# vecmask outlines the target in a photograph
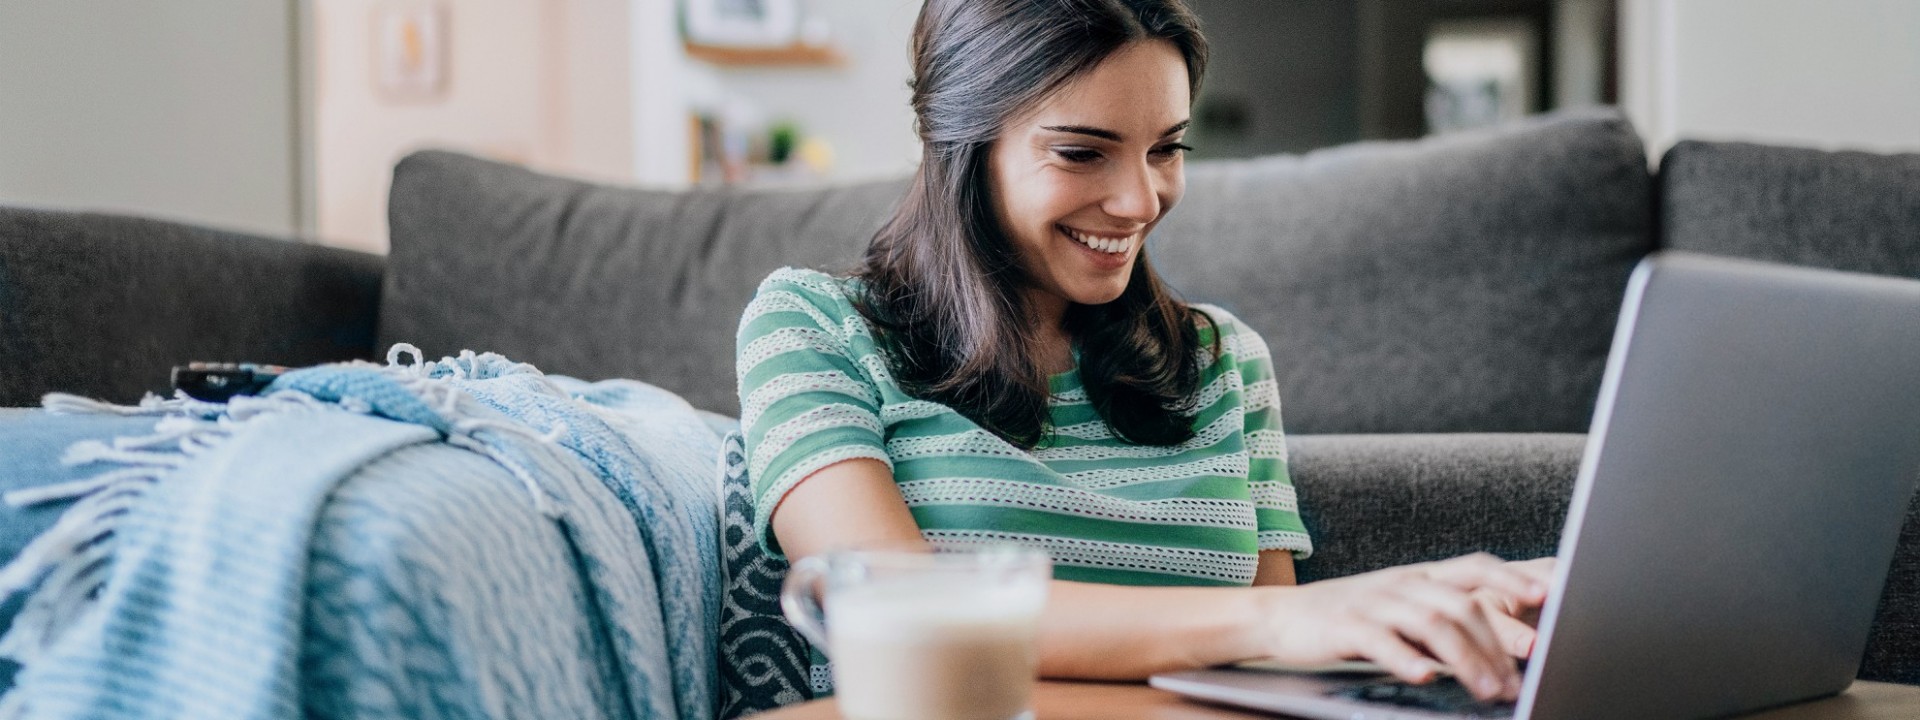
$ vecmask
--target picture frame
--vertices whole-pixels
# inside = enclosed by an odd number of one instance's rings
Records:
[[[448,85],[448,7],[439,0],[411,0],[404,2],[390,2],[375,6],[373,13],[373,69],[375,86],[382,99],[399,102],[419,102],[440,100],[445,95]]]
[[[783,47],[796,43],[799,28],[801,11],[798,0],[682,0],[681,6],[685,39],[688,43],[722,47],[758,48]]]

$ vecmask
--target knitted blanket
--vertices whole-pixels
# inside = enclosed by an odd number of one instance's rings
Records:
[[[403,344],[389,354],[387,366],[353,362],[291,371],[261,395],[217,405],[180,398],[123,408],[67,396],[48,396],[51,411],[162,415],[153,436],[82,442],[68,451],[68,463],[98,463],[101,473],[84,481],[10,494],[15,505],[78,497],[57,523],[0,572],[0,598],[30,592],[0,651],[23,666],[13,690],[0,697],[0,717],[99,718],[461,717],[712,718],[716,704],[714,627],[719,613],[715,467],[720,437],[697,412],[671,393],[632,381],[589,383],[553,376],[488,353],[421,363],[417,350]]]

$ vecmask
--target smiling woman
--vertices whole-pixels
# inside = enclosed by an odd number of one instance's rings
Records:
[[[1146,239],[1184,194],[1183,137],[1208,54],[1195,17],[1179,0],[927,0],[915,27],[912,90],[924,159],[894,218],[873,237],[862,266],[847,277],[784,268],[765,280],[741,321],[736,360],[758,538],[770,553],[798,558],[851,547],[881,546],[939,550],[1009,542],[1046,550],[1055,568],[1040,632],[1040,672],[1054,677],[1125,678],[1262,657],[1298,663],[1371,658],[1411,681],[1430,680],[1445,663],[1483,698],[1517,695],[1515,656],[1527,654],[1533,631],[1519,619],[1543,601],[1546,567],[1476,556],[1293,587],[1293,561],[1312,552],[1288,473],[1272,357],[1264,340],[1223,309],[1182,303],[1158,278],[1147,256]]]
[[[1049,375],[1071,368],[1075,349],[1087,360],[1080,369],[1089,401],[1119,436],[1150,444],[1178,443],[1192,436],[1189,402],[1198,383],[1197,326],[1211,323],[1171,297],[1145,257],[1144,238],[1183,193],[1182,150],[1178,142],[1207,54],[1194,18],[1179,5],[1153,4],[1133,10],[1114,3],[1097,12],[1069,3],[990,3],[928,3],[917,27],[914,100],[925,151],[921,171],[899,214],[873,241],[859,275],[868,289],[856,308],[888,337],[890,363],[912,394],[949,405],[1015,446],[1032,447],[1044,434]]]

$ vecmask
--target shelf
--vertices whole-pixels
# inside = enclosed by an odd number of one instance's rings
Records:
[[[688,57],[715,65],[730,67],[786,67],[797,68],[814,67],[818,68],[837,67],[845,63],[846,57],[838,50],[830,46],[791,45],[782,47],[754,48],[719,46],[685,42],[683,46]]]

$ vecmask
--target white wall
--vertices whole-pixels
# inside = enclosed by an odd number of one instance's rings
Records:
[[[1678,139],[1745,140],[1826,148],[1851,148],[1884,151],[1920,151],[1920,2],[1903,0],[1626,0],[1622,4],[1622,100],[1655,157]]]
[[[692,116],[695,112],[747,107],[762,124],[791,119],[806,133],[829,143],[836,157],[829,179],[836,181],[906,174],[917,164],[920,152],[906,85],[911,72],[908,48],[921,0],[817,0],[803,5],[826,19],[832,30],[831,44],[847,58],[841,67],[736,68],[715,66],[688,57],[683,50],[674,0],[633,0],[633,125],[636,181],[647,186],[683,187],[691,183],[693,148]]]
[[[438,98],[396,100],[380,92],[375,82],[375,12],[396,4],[385,0],[315,0],[315,176],[319,236],[331,244],[378,252],[387,246],[386,201],[394,162],[422,147],[448,148],[563,173],[618,180],[632,177],[628,0],[463,0],[447,3],[446,89]]]
[[[631,22],[632,45],[630,52],[632,88],[628,96],[631,109],[635,180],[642,184],[667,187],[686,186],[691,180],[693,144],[689,118],[688,92],[683,81],[689,62],[682,51],[676,12],[677,0],[633,0]]]
[[[725,92],[749,97],[768,121],[791,119],[807,134],[827,141],[835,153],[832,179],[845,180],[903,175],[911,171],[921,157],[907,85],[911,74],[910,41],[921,0],[816,0],[807,6],[831,23],[833,45],[846,55],[846,64],[837,68],[727,69],[714,73]]]
[[[296,0],[192,0],[188,2],[126,2],[122,0],[0,0],[0,203],[132,213],[284,236],[302,228],[296,34],[298,10]]]

